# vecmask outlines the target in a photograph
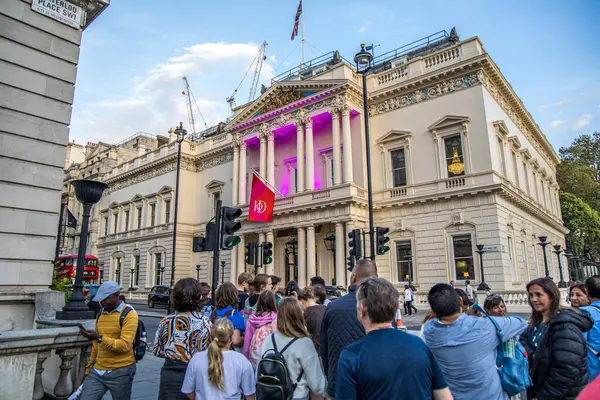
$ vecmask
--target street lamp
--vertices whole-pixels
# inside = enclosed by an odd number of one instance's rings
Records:
[[[182,143],[184,139],[187,132],[183,127],[183,122],[180,122],[179,127],[175,129],[175,134],[177,135],[178,149],[177,159],[176,176],[175,198],[173,228],[172,251],[171,280],[170,285],[173,289],[174,286],[175,270],[176,244],[177,234],[178,206],[180,174],[181,157]]]
[[[555,250],[553,252],[557,255],[558,261],[560,280],[557,287],[562,288],[566,288],[567,286],[565,281],[564,280],[562,267],[561,258],[561,253],[563,253],[563,251],[560,244],[557,244],[553,246]]]
[[[65,320],[93,319],[95,315],[94,311],[89,309],[85,302],[85,298],[83,294],[83,278],[89,220],[92,206],[100,200],[104,191],[109,186],[105,183],[91,180],[76,180],[72,182],[73,183],[77,200],[83,204],[83,216],[81,228],[80,239],[75,280],[72,293],[63,309],[56,313],[56,319]]]
[[[538,238],[540,242],[538,245],[542,246],[545,269],[545,275],[546,277],[550,277],[546,252],[545,247],[550,244],[547,240],[547,236],[541,236]]]
[[[133,291],[134,289],[134,268],[131,268],[130,271],[130,286],[129,291]]]
[[[371,260],[375,260],[374,222],[373,201],[371,170],[370,139],[368,117],[369,119],[368,106],[367,81],[367,73],[372,69],[373,54],[365,49],[365,45],[361,43],[361,50],[355,55],[354,60],[356,64],[356,72],[362,75],[363,97],[363,111],[365,130],[365,137],[366,143],[365,147],[366,155],[366,159],[368,195],[369,218],[370,256]]]
[[[199,281],[199,274],[201,269],[201,265],[196,265],[197,277],[197,281]]]
[[[336,251],[335,242],[336,236],[332,233],[331,233],[326,237],[324,238],[324,242],[327,250],[332,252],[333,254],[334,271],[336,271],[336,260]],[[338,280],[334,278],[332,281],[332,285],[336,285]]]
[[[488,285],[485,282],[484,276],[483,255],[486,251],[483,244],[479,244],[478,243],[476,252],[479,254],[480,267],[481,281],[477,289],[478,290],[482,290],[480,291],[486,290]]]

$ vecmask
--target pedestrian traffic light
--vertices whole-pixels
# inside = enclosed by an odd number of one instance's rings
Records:
[[[245,245],[245,263],[250,265],[254,265],[255,263],[255,243],[249,243]]]
[[[240,243],[241,239],[237,236],[233,234],[241,228],[242,224],[234,219],[238,218],[242,213],[242,209],[226,206],[221,207],[221,219],[222,223],[221,236],[221,249],[230,249]]]
[[[354,268],[355,264],[353,255],[349,257],[347,257],[348,262],[347,260],[348,271],[352,272]]]
[[[389,228],[385,227],[376,227],[376,243],[377,247],[376,252],[379,255],[383,255],[387,253],[391,249],[387,244],[391,239],[385,235],[389,232]]]
[[[271,242],[264,242],[262,246],[263,259],[263,263],[264,265],[271,264],[273,260],[272,257],[273,253],[272,248],[273,246]]]
[[[361,230],[359,229],[354,229],[348,234],[348,238],[350,239],[348,244],[350,249],[348,254],[352,257],[359,258],[362,256],[362,251]]]
[[[215,223],[207,223],[206,226],[206,235],[204,245],[204,251],[212,251],[216,248],[218,240],[217,235],[217,227]]]
[[[205,237],[201,236],[196,236],[194,237],[193,238],[193,252],[201,252],[205,251],[205,247],[206,241]]]

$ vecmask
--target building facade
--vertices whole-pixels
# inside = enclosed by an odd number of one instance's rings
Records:
[[[553,244],[563,244],[566,230],[562,224],[555,172],[559,159],[550,144],[477,37],[460,41],[454,32],[414,50],[379,62],[367,79],[371,158],[370,171],[366,163],[362,87],[360,74],[336,52],[275,79],[257,100],[234,109],[234,116],[218,134],[184,141],[181,175],[175,277],[194,276],[211,281],[210,258],[206,253],[192,253],[192,236],[204,234],[205,226],[214,215],[216,199],[243,209],[240,245],[222,253],[225,281],[244,271],[272,273],[305,286],[311,276],[320,275],[329,283],[347,286],[347,234],[354,229],[368,230],[367,175],[372,175],[375,225],[390,228],[391,251],[376,258],[380,275],[399,285],[410,282],[422,291],[439,282],[455,281],[459,286],[467,279],[476,284],[482,279],[476,245],[483,245],[485,281],[495,290],[521,291],[528,280],[544,275],[544,259],[537,237],[546,235]],[[99,205],[98,255],[104,263],[104,277],[120,281],[122,286],[147,290],[154,284],[169,282],[171,274],[172,222],[177,144],[171,131],[169,143],[117,165],[101,177],[111,186]],[[247,221],[252,176],[256,172],[278,191],[272,224]],[[244,262],[244,244],[273,242],[274,263],[255,269]],[[558,260],[547,248],[550,275],[559,280]]]

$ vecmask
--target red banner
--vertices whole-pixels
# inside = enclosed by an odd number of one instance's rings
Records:
[[[272,222],[274,206],[275,195],[274,191],[270,188],[255,174],[253,174],[248,219],[249,221],[266,222]]]

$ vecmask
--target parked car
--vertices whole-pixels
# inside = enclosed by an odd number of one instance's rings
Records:
[[[347,294],[347,289],[341,286],[326,286],[327,299],[332,300],[334,300]]]
[[[95,312],[95,315],[99,315],[101,307],[99,303],[97,302],[92,301],[93,298],[96,294],[98,290],[101,285],[99,284],[86,284],[84,287],[84,295],[89,308]]]
[[[148,307],[153,308],[157,304],[163,304],[168,306],[170,297],[170,287],[166,285],[157,285],[153,287],[148,296]]]

